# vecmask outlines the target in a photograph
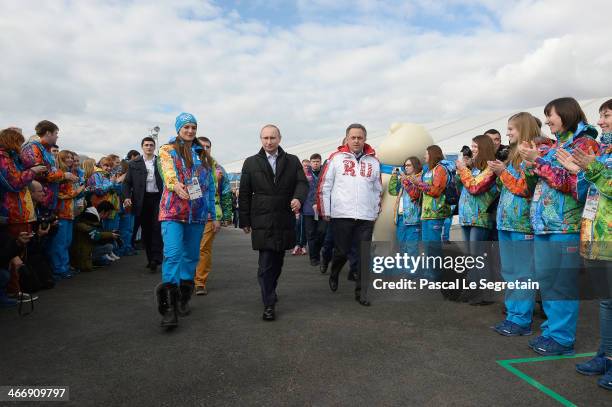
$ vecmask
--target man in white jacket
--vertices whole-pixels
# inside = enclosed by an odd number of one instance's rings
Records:
[[[382,193],[382,183],[380,173],[380,164],[375,155],[374,149],[366,143],[367,132],[364,126],[360,124],[351,124],[346,130],[346,143],[329,157],[327,164],[320,177],[317,198],[317,206],[324,220],[331,221],[334,232],[335,247],[329,280],[330,289],[334,292],[337,290],[339,273],[347,260],[347,256],[352,246],[356,246],[358,262],[361,260],[361,249],[364,242],[371,242],[374,223],[380,211],[380,205]],[[361,265],[358,263],[355,294],[355,298],[361,305],[370,306],[369,300],[361,293]]]

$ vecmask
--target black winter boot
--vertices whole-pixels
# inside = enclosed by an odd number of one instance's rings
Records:
[[[179,291],[178,293],[178,288],[175,284],[167,283],[159,284],[156,290],[158,305],[158,311],[162,316],[161,327],[175,327],[178,325],[177,310]]]
[[[178,314],[183,317],[189,315],[191,311],[189,306],[189,302],[191,298],[193,292],[194,286],[194,282],[190,280],[180,280],[180,297],[178,310]]]

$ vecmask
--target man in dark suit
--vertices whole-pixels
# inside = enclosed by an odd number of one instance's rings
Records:
[[[239,197],[239,224],[245,233],[252,233],[252,248],[259,251],[258,279],[264,305],[263,320],[270,321],[275,320],[275,305],[277,301],[276,288],[282,269],[285,251],[293,247],[296,239],[294,230],[295,214],[298,213],[308,193],[308,182],[298,157],[287,153],[279,146],[281,139],[280,129],[273,125],[265,125],[260,132],[262,147],[259,153],[246,159],[243,165],[240,182]]]
[[[140,226],[142,230],[142,238],[145,248],[148,262],[147,266],[152,272],[156,272],[163,259],[163,244],[161,236],[161,227],[158,219],[161,194],[163,187],[163,182],[157,168],[157,158],[155,154],[155,140],[151,137],[144,137],[141,143],[143,155],[128,163],[128,171],[123,183],[124,207],[131,207],[135,218],[134,235]]]

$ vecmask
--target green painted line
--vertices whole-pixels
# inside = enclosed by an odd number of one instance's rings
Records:
[[[529,358],[515,359],[502,360],[497,362],[506,362],[511,364],[526,363],[555,360],[577,358],[594,356],[596,353],[581,353],[583,354],[578,354],[567,356],[546,356]]]
[[[545,386],[533,378],[527,375],[513,366],[513,364],[527,363],[577,358],[594,356],[596,353],[584,353],[570,356],[558,356],[540,357],[516,359],[500,360],[496,362],[504,368],[540,391],[557,401],[564,406],[569,407],[575,407],[577,406],[549,388]]]

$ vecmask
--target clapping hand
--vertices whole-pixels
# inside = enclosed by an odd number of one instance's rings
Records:
[[[505,164],[501,161],[499,160],[495,160],[493,161],[487,161],[487,164],[492,171],[498,176],[502,175],[501,174],[506,168]]]
[[[580,171],[580,167],[577,164],[572,156],[567,151],[563,149],[559,149],[557,152],[557,159],[562,166],[571,173],[574,174],[578,173]]]
[[[534,162],[538,156],[538,151],[536,145],[532,140],[530,143],[523,141],[518,147],[521,158],[525,161],[530,162]]]
[[[586,170],[589,165],[594,161],[595,161],[596,157],[594,153],[590,147],[589,150],[589,154],[588,154],[578,148],[574,150],[572,155],[575,162],[581,169]]]
[[[182,183],[178,182],[174,184],[174,191],[181,199],[188,200],[189,198],[189,194],[186,192],[185,187]]]

